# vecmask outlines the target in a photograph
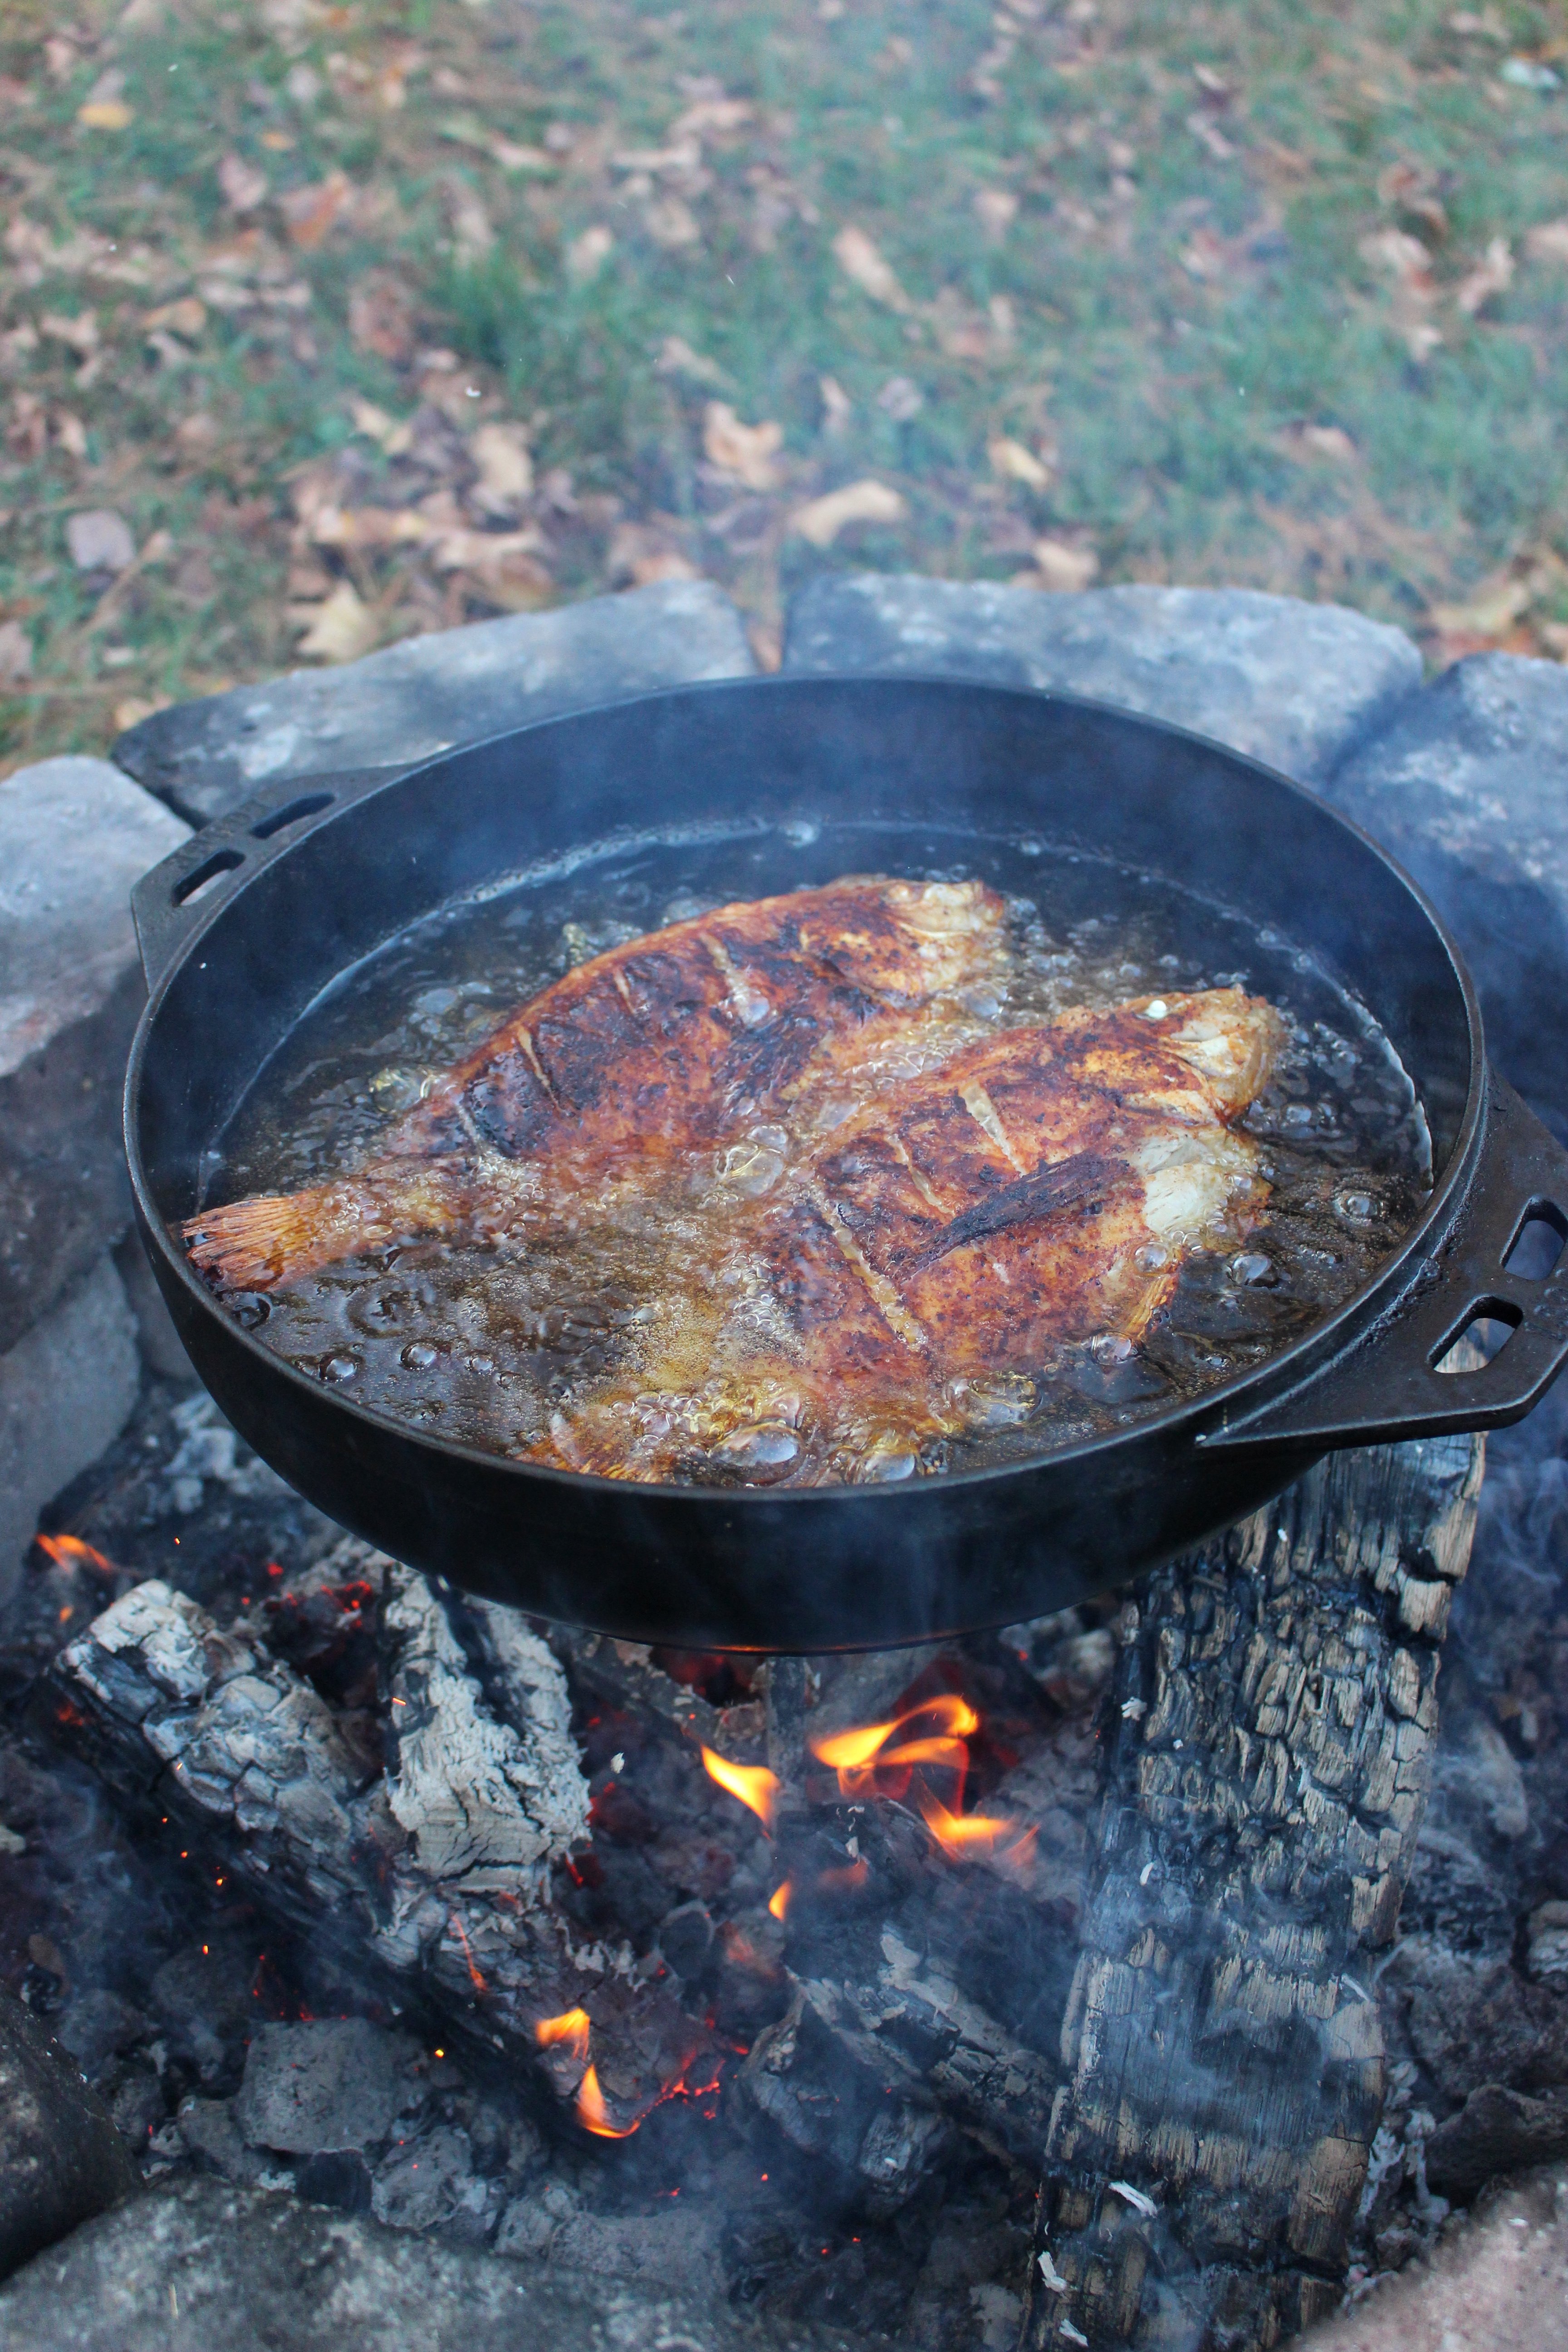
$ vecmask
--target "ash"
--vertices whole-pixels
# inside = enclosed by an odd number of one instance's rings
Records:
[[[1321,1467],[1255,1520],[1104,1604],[937,1649],[769,1664],[679,1655],[549,1628],[449,1591],[343,1535],[250,1454],[205,1397],[155,1380],[121,1442],[53,1506],[0,1648],[0,1968],[107,2097],[154,2187],[202,2176],[478,2249],[524,2275],[655,2294],[700,2288],[719,2310],[949,2352],[1095,2345],[1271,2345],[1423,2254],[1498,2173],[1568,2151],[1568,1858],[1559,1711],[1568,1701],[1561,1406],[1495,1447],[1487,1486],[1471,1440],[1382,1449]],[[1449,1617],[1441,1738],[1435,1690]]]

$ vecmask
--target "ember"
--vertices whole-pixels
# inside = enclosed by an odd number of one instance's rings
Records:
[[[574,2056],[586,2060],[590,2047],[591,2022],[586,2010],[577,2007],[553,2017],[540,2020],[534,2029],[537,2042],[542,2049],[564,2044]]]

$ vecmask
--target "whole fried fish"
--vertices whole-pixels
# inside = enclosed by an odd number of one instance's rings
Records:
[[[703,1297],[695,1279],[629,1376],[555,1412],[542,1454],[572,1468],[644,1478],[730,1471],[748,1478],[902,1475],[912,1467],[920,1439],[954,1431],[954,1391],[1039,1368],[1070,1341],[1136,1341],[1173,1290],[1184,1252],[1202,1239],[1240,1239],[1268,1197],[1253,1141],[1233,1127],[1266,1081],[1286,1034],[1274,1008],[1233,988],[1068,1014],[1048,1025],[1002,1031],[885,1092],[819,1140],[725,1244],[721,1284]]]
[[[255,1197],[205,1211],[180,1227],[192,1263],[222,1290],[257,1290],[287,1284],[336,1261],[427,1234],[488,1241],[576,1196],[721,1140],[773,1107],[898,1066],[920,1066],[964,1033],[962,996],[997,981],[1009,957],[1005,902],[985,886],[849,877],[816,889],[725,907],[627,943],[578,967],[521,1008],[431,1090],[361,1171],[293,1194]]]

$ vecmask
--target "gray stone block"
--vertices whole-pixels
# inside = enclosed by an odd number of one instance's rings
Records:
[[[42,1507],[104,1450],[121,1432],[136,1401],[142,1379],[135,1321],[113,1262],[106,1253],[82,1281],[61,1299],[0,1360],[0,1607],[10,1598]]]
[[[789,610],[784,660],[785,671],[935,674],[1082,694],[1160,718],[1223,741],[1310,783],[1321,780],[1358,739],[1420,683],[1421,656],[1405,634],[1345,608],[1246,591],[1126,586],[1082,593],[1047,593],[985,583],[953,583],[909,575],[860,574],[817,579],[795,596]]]
[[[43,2031],[25,2008],[7,1994],[0,1994],[0,2277],[90,2218],[141,2187],[136,2167],[102,2100],[88,2087],[72,2056]]]
[[[384,2140],[400,2109],[413,2102],[415,2092],[405,2073],[413,2047],[367,2019],[351,2018],[261,2025],[250,2044],[234,2115],[246,2141],[252,2147],[305,2155],[356,2149]]]
[[[739,612],[715,585],[699,581],[667,583],[531,614],[509,617],[410,639],[342,667],[300,672],[158,712],[118,740],[113,754],[131,773],[197,825],[225,813],[261,785],[331,770],[407,766],[458,744],[478,740],[533,719],[681,682],[751,675],[755,667]]]
[[[128,898],[134,881],[185,837],[188,828],[118,770],[101,760],[69,757],[38,762],[0,781],[0,1353],[11,1347],[126,1229],[130,1207],[120,1140],[120,1091],[126,1053],[143,993]]]
[[[1464,659],[1405,703],[1327,780],[1326,796],[1388,846],[1428,893],[1455,933],[1479,989],[1489,1043],[1506,1074],[1560,1134],[1568,1135],[1568,1034],[1562,1015],[1568,994],[1568,670],[1555,663],[1486,653]]]
[[[865,2341],[831,2326],[752,2316],[718,2299],[718,2279],[691,2277],[683,2294],[633,2282],[563,2283],[477,2250],[387,2230],[370,2220],[204,2177],[100,2218],[30,2264],[0,2291],[0,2352],[852,2352]]]

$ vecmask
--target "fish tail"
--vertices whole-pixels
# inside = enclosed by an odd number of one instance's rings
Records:
[[[426,1164],[403,1176],[350,1179],[294,1193],[254,1196],[204,1212],[176,1227],[193,1266],[220,1291],[264,1290],[292,1283],[325,1266],[398,1241],[455,1230],[466,1205],[462,1188],[438,1170]]]

